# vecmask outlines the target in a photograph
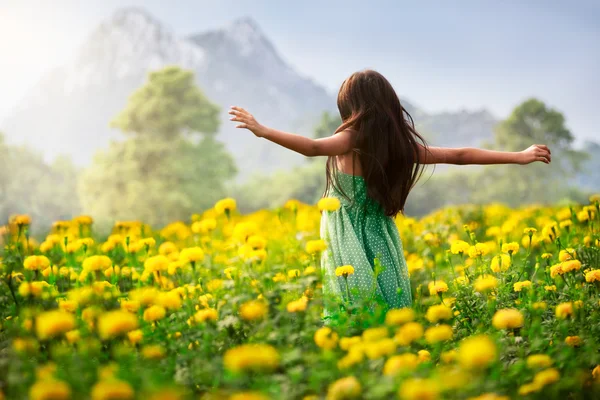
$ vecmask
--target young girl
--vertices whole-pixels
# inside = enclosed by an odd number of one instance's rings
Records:
[[[544,145],[534,145],[521,152],[506,152],[469,148],[448,148],[428,147],[415,128],[411,117],[401,104],[391,84],[380,74],[370,69],[353,74],[343,82],[337,97],[337,105],[343,123],[330,138],[315,139],[276,130],[259,124],[251,113],[240,107],[230,107],[231,120],[241,123],[235,127],[249,129],[256,135],[308,157],[328,156],[326,172],[327,184],[325,195],[338,198],[342,205],[337,211],[323,212],[321,223],[321,236],[328,246],[322,257],[323,288],[325,297],[342,298],[346,301],[357,300],[357,296],[376,297],[383,300],[391,308],[409,307],[412,303],[410,284],[401,241],[393,218],[404,210],[407,197],[420,175],[424,164],[527,164],[537,161],[551,163],[551,151]],[[336,267],[352,265],[355,271],[347,280],[336,276]],[[325,314],[336,311],[326,305]],[[377,272],[375,259],[382,268]]]

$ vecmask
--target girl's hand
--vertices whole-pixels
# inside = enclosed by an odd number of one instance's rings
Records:
[[[549,148],[545,145],[536,145],[531,146],[525,150],[524,150],[519,153],[520,159],[519,164],[528,164],[533,162],[540,161],[549,164],[551,161],[551,152]]]
[[[235,128],[243,128],[247,129],[251,131],[258,137],[263,137],[265,133],[266,129],[263,125],[259,124],[255,119],[252,114],[240,107],[232,106],[229,112],[231,116],[230,121],[242,122]]]

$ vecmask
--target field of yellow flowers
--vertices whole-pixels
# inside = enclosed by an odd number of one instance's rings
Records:
[[[513,211],[501,205],[452,207],[440,210],[419,220],[400,216],[396,219],[406,252],[414,299],[413,308],[389,310],[358,303],[340,304],[340,312],[324,320],[319,258],[326,245],[318,239],[320,208],[291,201],[279,209],[240,215],[232,198],[219,201],[213,209],[192,217],[190,222],[175,222],[158,231],[138,221],[116,223],[110,237],[96,237],[92,217],[82,216],[70,221],[58,221],[42,242],[29,237],[31,222],[27,215],[15,216],[0,231],[0,398],[15,399],[246,399],[419,399],[600,398],[600,196],[593,196],[588,205],[565,207],[530,207]],[[339,279],[353,279],[353,266],[339,266]]]

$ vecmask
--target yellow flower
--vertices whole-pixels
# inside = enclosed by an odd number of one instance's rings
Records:
[[[547,308],[547,304],[544,302],[534,302],[532,305],[533,309],[540,310],[545,310]]]
[[[568,249],[564,249],[559,252],[559,261],[563,262],[565,261],[572,260],[576,258],[576,253],[574,249],[572,248],[566,248]]]
[[[556,306],[555,314],[557,318],[561,319],[565,319],[573,315],[573,303],[569,302],[565,302],[560,304]]]
[[[515,292],[521,292],[523,288],[531,288],[532,284],[532,282],[528,280],[523,281],[517,282],[513,284],[513,288]]]
[[[467,243],[461,240],[456,240],[451,243],[451,253],[454,254],[463,254],[467,253],[470,247],[471,246]]]
[[[387,312],[385,321],[386,325],[390,326],[394,326],[401,325],[405,323],[413,321],[415,317],[415,313],[413,309],[406,307],[408,308],[396,309],[392,309]]]
[[[252,235],[247,238],[246,244],[252,248],[254,250],[264,249],[265,248],[267,244],[267,240],[263,237],[258,235]]]
[[[203,250],[199,247],[190,247],[192,248],[187,248],[183,249],[180,253],[180,260],[184,261],[185,262],[190,262],[190,263],[204,260],[205,255]]]
[[[62,299],[63,300],[59,300],[59,308],[62,310],[67,311],[73,313],[78,309],[78,304],[76,301],[72,300]]]
[[[334,349],[337,345],[339,336],[336,332],[332,331],[332,329],[328,327],[322,327],[315,332],[314,336],[314,340],[318,347],[323,349],[328,350]]]
[[[480,292],[484,292],[492,290],[496,288],[498,284],[497,280],[494,276],[490,275],[482,275],[477,278],[477,279],[474,284],[474,287],[476,291]]]
[[[535,354],[528,356],[527,361],[527,363],[528,367],[533,368],[546,368],[551,366],[553,362],[551,358],[548,355],[544,354]]]
[[[193,233],[199,234],[203,234],[205,235],[216,229],[217,225],[217,221],[213,218],[207,218],[200,221],[197,221],[193,223],[191,228]]]
[[[502,252],[504,252],[510,254],[514,254],[518,252],[520,246],[519,245],[517,242],[511,242],[509,243],[504,243],[502,246]]]
[[[458,360],[462,367],[468,369],[482,369],[486,368],[496,360],[497,356],[497,352],[495,344],[488,336],[482,335],[472,336],[462,341],[458,350]]]
[[[65,333],[65,336],[68,342],[71,344],[75,343],[79,341],[81,336],[79,330],[72,330]]]
[[[543,388],[533,382],[530,383],[526,384],[525,384],[519,387],[518,394],[522,396],[526,396],[533,393],[536,393],[542,389]]]
[[[66,400],[71,398],[71,390],[69,385],[62,381],[53,378],[38,381],[33,384],[29,391],[29,398],[32,400]]]
[[[164,307],[159,305],[153,305],[145,310],[143,316],[144,321],[149,322],[154,322],[163,319],[166,315],[166,311]]]
[[[175,290],[170,290],[172,291],[159,293],[156,299],[156,303],[161,306],[170,310],[177,310],[181,309],[182,305],[182,300],[180,294]]]
[[[492,324],[495,328],[500,329],[514,329],[519,328],[523,326],[524,318],[521,312],[515,309],[503,309],[497,311],[494,315],[492,320]]]
[[[230,400],[267,400],[271,399],[269,397],[257,392],[241,392],[232,395],[227,399]],[[155,400],[163,399],[163,397],[157,397]]]
[[[159,295],[158,289],[151,287],[141,287],[143,288],[136,289],[129,292],[129,298],[133,301],[137,301],[140,305],[144,306],[148,306],[154,303],[156,299]]]
[[[241,305],[240,310],[240,314],[241,318],[247,321],[253,321],[260,320],[264,319],[268,311],[268,307],[265,302],[256,300],[252,300],[245,303]]]
[[[382,327],[369,328],[365,330],[362,334],[362,337],[363,341],[367,342],[371,342],[381,340],[379,339],[387,338],[389,333],[387,327],[382,326]]]
[[[211,308],[208,308],[197,311],[194,315],[194,320],[199,323],[209,321],[216,321],[218,318],[218,311],[215,309]]]
[[[98,318],[98,332],[101,339],[105,340],[122,335],[138,327],[138,321],[137,316],[126,311],[116,310],[118,311],[110,311],[103,314]]]
[[[166,241],[159,246],[159,254],[164,255],[168,255],[174,252],[177,252],[178,250],[177,246],[172,242],[168,241]]]
[[[306,252],[310,254],[314,254],[319,253],[323,251],[327,248],[327,246],[324,240],[318,239],[320,240],[312,240],[307,242],[305,248]]]
[[[346,265],[338,267],[337,267],[335,271],[336,276],[341,277],[339,276],[348,277],[350,274],[351,276],[354,272],[354,268],[350,265]]]
[[[489,247],[486,243],[477,243],[474,245],[469,247],[468,253],[470,258],[475,258],[483,256],[489,253],[490,250]]]
[[[270,345],[262,344],[246,344],[227,350],[224,356],[223,362],[226,368],[233,372],[272,370],[279,366],[279,355],[276,349]]]
[[[569,260],[562,263],[562,271],[565,273],[573,271],[577,271],[581,269],[582,263],[578,260]]]
[[[127,382],[111,378],[113,379],[102,380],[98,382],[92,387],[91,394],[91,400],[115,400],[113,399],[126,400],[133,399],[135,395],[133,388]]]
[[[305,268],[303,272],[304,275],[311,275],[316,273],[316,268],[313,266],[309,266]]]
[[[583,342],[581,338],[578,336],[569,336],[565,339],[565,343],[570,346],[573,347],[577,347],[581,346]]]
[[[156,272],[167,271],[170,261],[166,256],[162,255],[156,255],[145,260],[144,265],[144,269],[149,272]]]
[[[144,358],[149,359],[155,360],[164,358],[166,354],[166,350],[162,346],[158,345],[146,345],[148,346],[144,346],[141,350],[141,353]]]
[[[108,268],[112,266],[112,262],[110,258],[106,256],[100,255],[97,255],[86,258],[83,262],[83,269],[88,272],[97,271],[103,271]]]
[[[429,307],[427,311],[426,316],[427,320],[432,323],[436,323],[440,320],[446,320],[452,318],[452,309],[447,306],[443,304],[435,305]]]
[[[527,227],[529,228],[525,228],[523,232],[525,236],[526,235],[532,235],[537,232],[537,229],[532,227]]]
[[[455,350],[448,350],[450,351],[445,351],[440,354],[440,360],[445,363],[449,364],[457,360],[458,358],[458,352]]]
[[[411,378],[404,381],[400,386],[399,395],[402,400],[433,400],[438,399],[441,390],[438,384],[438,382],[432,379]]]
[[[340,200],[336,198],[330,197],[326,197],[319,200],[317,205],[319,210],[322,211],[334,211],[338,210],[341,206]]]
[[[552,258],[552,254],[550,253],[544,253],[541,255],[542,259],[548,259]]]
[[[426,341],[430,344],[434,344],[443,341],[449,340],[453,337],[453,333],[452,328],[448,325],[443,324],[441,325],[435,326],[428,328],[425,332],[425,337]]]
[[[376,341],[364,342],[364,351],[369,359],[377,359],[389,355],[393,354],[396,350],[397,346],[396,342],[392,339],[388,338],[384,338]]]
[[[429,292],[431,296],[434,296],[440,293],[447,292],[448,290],[448,286],[445,282],[440,280],[435,280],[437,281],[433,281],[429,282],[428,286]]]
[[[511,259],[509,255],[504,254],[500,254],[492,258],[491,264],[490,267],[492,271],[497,273],[500,272],[507,271],[511,264]]]
[[[143,338],[143,333],[140,329],[136,329],[131,331],[127,333],[128,339],[129,340],[131,344],[135,345],[141,342]]]
[[[405,354],[395,355],[389,358],[386,362],[383,369],[383,374],[388,376],[395,375],[401,372],[408,372],[413,371],[417,367],[419,363],[418,358],[415,354],[409,353],[403,353]]]
[[[429,351],[425,350],[419,350],[417,353],[419,363],[422,363],[427,362],[431,360],[431,355]]]
[[[353,375],[348,377],[342,378],[334,382],[329,386],[326,399],[329,400],[341,400],[356,399],[360,398],[362,392],[362,388],[360,382]]]
[[[25,269],[34,271],[35,270],[43,270],[50,266],[50,262],[48,258],[44,256],[40,256],[32,255],[33,256],[28,256],[25,260],[23,265]]]
[[[533,383],[541,387],[557,382],[560,378],[560,372],[554,368],[550,368],[537,373],[534,378]]]
[[[37,337],[41,340],[46,340],[62,334],[75,328],[75,317],[70,313],[56,310],[45,312],[37,316],[35,326]]]
[[[351,351],[345,356],[340,359],[337,364],[338,368],[341,370],[349,368],[363,361],[364,355],[362,349],[359,351]]]
[[[600,269],[596,269],[590,271],[585,274],[585,278],[586,282],[591,283],[596,282],[600,282]]]
[[[544,286],[544,288],[546,291],[556,291],[557,289],[556,285],[548,285]]]
[[[209,292],[213,292],[222,288],[223,286],[223,280],[219,279],[214,279],[208,282],[207,281],[206,287]]]
[[[22,282],[18,289],[18,293],[23,297],[30,297],[28,296],[38,297],[42,294],[45,288],[49,288],[51,286],[47,282],[43,281],[35,281],[31,282]]]
[[[218,215],[226,214],[230,213],[236,209],[236,203],[235,199],[231,198],[227,198],[220,200],[215,204],[214,208]]]
[[[301,312],[306,310],[308,303],[308,299],[306,296],[302,296],[300,299],[289,302],[286,307],[287,311],[291,313],[297,312]]]
[[[416,322],[409,322],[400,327],[397,332],[394,338],[399,345],[406,346],[410,345],[414,341],[420,339],[423,335],[423,329],[422,325]]]

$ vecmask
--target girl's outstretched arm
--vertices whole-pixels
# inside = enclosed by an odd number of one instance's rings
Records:
[[[546,145],[533,145],[525,150],[518,152],[508,152],[489,150],[474,148],[455,148],[427,147],[419,145],[419,161],[423,164],[451,164],[462,165],[477,164],[481,165],[494,164],[519,164],[523,165],[538,161],[548,164],[551,162],[551,151]]]
[[[323,156],[333,156],[345,154],[351,150],[353,146],[352,133],[349,131],[342,131],[330,137],[319,139],[313,139],[301,135],[279,131],[259,124],[253,116],[247,111],[240,107],[232,106],[228,114],[233,116],[229,119],[240,123],[236,127],[250,130],[258,137],[264,138],[279,145],[308,157]]]

